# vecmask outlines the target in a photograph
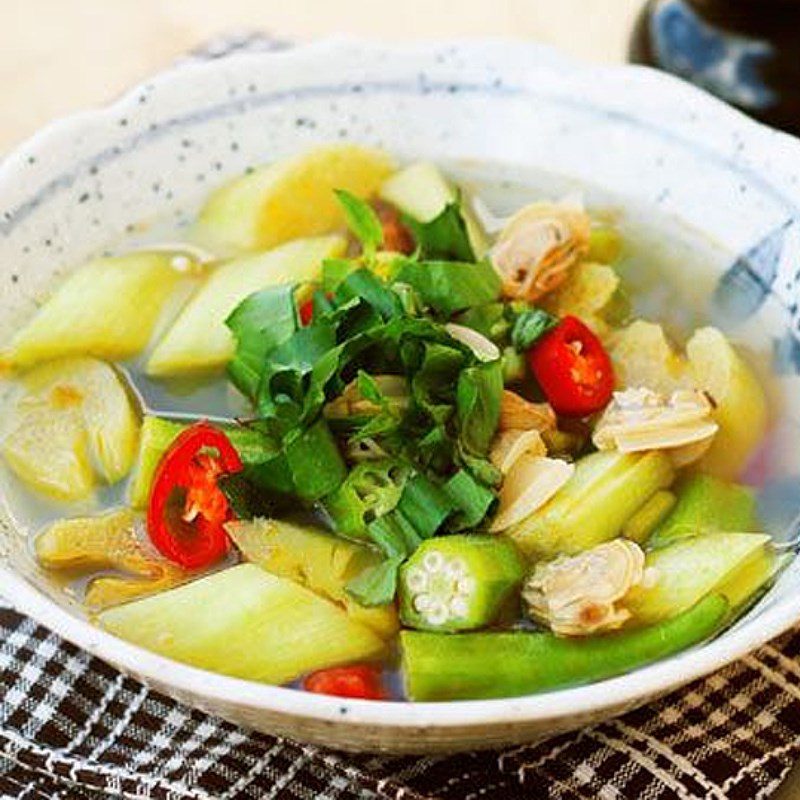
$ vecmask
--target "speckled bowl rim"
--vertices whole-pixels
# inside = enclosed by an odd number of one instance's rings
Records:
[[[184,665],[123,641],[66,611],[16,572],[0,558],[0,582],[4,594],[15,607],[83,650],[155,685],[166,685],[178,693],[199,695],[218,702],[334,723],[364,725],[379,729],[446,728],[554,720],[635,705],[712,672],[759,647],[800,620],[800,593],[765,605],[754,618],[744,621],[713,641],[620,677],[588,685],[539,694],[504,699],[414,703],[406,702],[349,700],[319,695],[233,678]],[[554,49],[533,44],[525,45],[538,60],[560,69],[593,70],[606,76],[647,82],[658,95],[666,121],[670,111],[689,103],[711,117],[727,131],[734,130],[750,143],[775,150],[775,173],[784,164],[800,162],[800,142],[762,126],[704,92],[663,73],[641,67],[590,67],[562,56]],[[114,118],[134,107],[144,83],[104,108],[81,112],[49,124],[15,150],[0,164],[0,184],[20,177],[18,170],[31,153],[44,151],[51,141],[67,136],[99,118]],[[275,53],[241,54],[226,57],[259,63],[266,59],[299,60],[329,48],[345,47],[356,40],[340,37]],[[192,82],[217,69],[218,61],[185,64],[148,80],[149,85]],[[382,49],[411,53],[448,45],[469,46],[468,42],[438,42],[408,45],[369,45]]]

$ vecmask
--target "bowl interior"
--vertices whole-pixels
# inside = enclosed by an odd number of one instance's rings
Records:
[[[768,527],[778,535],[800,508],[800,271],[800,227],[796,224],[800,145],[753,124],[692,88],[642,69],[593,70],[568,64],[549,53],[529,46],[494,43],[388,48],[341,42],[322,44],[287,53],[235,57],[205,65],[190,65],[137,88],[114,106],[51,126],[13,155],[0,168],[0,342],[6,342],[63,274],[87,257],[132,239],[142,241],[188,222],[202,197],[217,183],[252,166],[320,142],[347,139],[385,147],[401,158],[428,158],[444,163],[463,180],[484,185],[488,172],[494,184],[486,199],[502,212],[504,183],[532,185],[548,196],[581,189],[590,206],[613,210],[625,231],[638,241],[631,280],[671,270],[664,286],[685,293],[667,321],[675,328],[709,317],[743,346],[769,384],[774,427],[748,476],[762,488],[762,512]],[[0,472],[0,553],[11,570],[72,615],[81,616],[76,604],[36,570],[25,541],[36,522],[20,510],[14,479]],[[754,632],[768,609],[783,609],[783,628],[797,611],[800,571],[794,566],[736,628]],[[736,641],[757,643],[757,634]]]

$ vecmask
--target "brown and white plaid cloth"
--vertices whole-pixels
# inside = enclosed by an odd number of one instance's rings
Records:
[[[105,798],[176,800],[481,800],[753,800],[770,797],[800,754],[800,629],[787,635],[731,666],[656,703],[609,722],[532,746],[443,757],[397,757],[339,754],[245,730],[167,699],[60,639],[56,635],[10,609],[0,607],[0,800],[98,800]]]

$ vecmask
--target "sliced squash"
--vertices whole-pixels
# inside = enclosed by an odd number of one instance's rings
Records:
[[[132,466],[136,453],[139,429],[139,421],[130,396],[116,371],[106,363],[90,358],[71,358],[40,365],[23,376],[18,394],[5,413],[2,452],[9,467],[31,488],[60,500],[76,500],[88,496],[99,482],[113,484],[126,475]]]
[[[724,595],[734,610],[753,596],[774,573],[778,560],[768,535],[753,533],[711,533],[689,538],[679,539],[664,547],[647,553],[645,567],[651,570],[652,581],[645,586],[634,588],[624,602],[636,621],[643,624],[651,624],[665,618],[678,615],[712,592]]]
[[[385,644],[370,628],[355,621],[341,608],[294,582],[269,573],[254,564],[242,564],[207,576],[179,588],[101,612],[97,617],[101,627],[129,641],[167,657],[201,668],[241,678],[273,684],[287,683],[308,672],[342,664],[379,658],[384,654]]]
[[[111,360],[125,360],[138,354],[148,343],[167,301],[181,279],[181,272],[172,266],[176,253],[158,252],[137,252],[122,256],[97,259],[86,264],[70,275],[24,328],[13,338],[8,358],[14,366],[25,367],[41,361],[72,355],[90,355]]]
[[[698,469],[724,479],[731,479],[740,475],[766,431],[768,422],[767,401],[762,387],[751,369],[736,351],[727,338],[718,329],[707,327],[697,331],[687,343],[687,352],[691,373],[696,385],[708,391],[716,405],[712,418],[720,426],[710,449],[697,465]]]
[[[119,570],[126,575],[105,575],[95,578],[89,583],[84,600],[87,607],[96,609],[118,604],[140,596],[166,590],[186,580],[188,573],[162,557],[150,544],[145,534],[143,517],[130,509],[119,509],[99,516],[61,520],[51,525],[36,537],[34,544],[36,555],[41,565],[49,570],[89,573],[101,570]]]
[[[347,584],[365,569],[377,565],[380,560],[378,553],[366,547],[311,527],[277,520],[256,519],[252,521],[239,521],[228,523],[225,528],[246,559],[274,574],[294,580],[344,607],[353,619],[367,625],[384,638],[394,635],[399,627],[397,612],[394,605],[371,608],[363,607],[351,598],[346,591]]]
[[[234,259],[217,268],[187,304],[151,354],[146,366],[147,373],[154,376],[218,369],[224,366],[234,354],[234,340],[224,321],[241,301],[257,290],[280,283],[309,281],[318,276],[322,259],[343,255],[347,245],[342,236],[328,236],[293,241],[262,254]]]
[[[641,454],[625,454],[610,451],[594,453],[578,460],[573,476],[548,502],[528,517],[505,531],[530,559],[552,558],[561,553],[574,554],[619,536],[624,524],[659,491],[668,487],[674,479],[674,471],[668,458],[663,452],[653,451]]]
[[[308,152],[261,167],[224,185],[213,193],[200,212],[194,235],[197,240],[221,255],[227,256],[271,248],[295,238],[324,234],[344,227],[345,221],[333,189],[345,189],[362,198],[370,197],[393,170],[393,164],[389,156],[382,151],[351,144],[338,144],[319,147]]]

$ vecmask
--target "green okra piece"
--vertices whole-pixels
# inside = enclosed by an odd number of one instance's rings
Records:
[[[366,540],[371,539],[368,529],[370,523],[388,513],[397,506],[411,470],[409,466],[393,459],[384,459],[361,463],[351,470],[341,485],[331,494],[322,501],[322,505],[329,518],[334,530],[341,535],[352,538]]]
[[[495,621],[512,594],[518,589],[524,576],[523,562],[514,545],[506,539],[488,535],[466,534],[437,537],[424,541],[416,551],[402,567],[400,573],[400,613],[403,624],[417,629],[450,632],[472,630],[488,625]]]
[[[529,632],[487,632],[446,635],[431,632],[402,631],[400,637],[407,696],[413,701],[438,701],[518,696],[607,679],[671,655],[703,641],[716,633],[726,617],[730,605],[721,595],[709,595],[687,611],[663,622],[647,627],[628,629],[603,635],[582,637],[558,637],[551,633]]]

